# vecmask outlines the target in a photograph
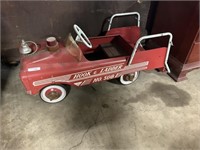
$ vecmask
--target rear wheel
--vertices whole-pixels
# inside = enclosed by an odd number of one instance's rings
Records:
[[[132,83],[137,80],[137,79],[139,76],[139,71],[133,73],[122,75],[119,79],[121,84],[126,85],[128,85]]]
[[[56,103],[61,101],[64,100],[65,97],[69,94],[70,90],[70,86],[68,85],[51,85],[44,87],[40,92],[40,96],[42,100],[48,103]]]

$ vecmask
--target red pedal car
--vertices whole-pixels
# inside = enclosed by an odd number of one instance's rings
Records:
[[[42,100],[49,103],[55,103],[63,100],[68,94],[70,90],[70,86],[82,86],[107,80],[118,78],[121,83],[125,85],[133,83],[138,77],[140,70],[150,70],[158,68],[163,70],[165,69],[170,72],[167,62],[172,42],[172,34],[168,32],[140,37],[140,15],[136,12],[132,12],[128,13],[123,13],[115,14],[110,18],[108,30],[105,36],[101,36],[88,38],[82,30],[76,25],[74,25],[74,29],[77,34],[76,40],[75,41],[70,34],[65,42],[58,42],[52,37],[35,45],[38,51],[33,54],[22,56],[21,61],[20,78],[26,89],[27,93],[32,95],[39,93]],[[169,36],[168,46],[148,50],[144,50],[140,43],[144,40],[165,36]],[[111,28],[112,22],[115,17],[124,16],[129,15],[137,15],[137,26],[133,26],[116,28]]]

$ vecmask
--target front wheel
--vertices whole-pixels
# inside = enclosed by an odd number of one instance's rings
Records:
[[[44,87],[40,92],[40,96],[42,100],[48,103],[56,103],[61,101],[64,100],[65,97],[69,94],[70,90],[70,86],[69,85],[63,86],[65,85],[51,85]]]
[[[133,73],[122,75],[122,77],[121,75],[119,79],[121,84],[126,85],[130,84],[137,80],[137,79],[139,76],[139,71]]]

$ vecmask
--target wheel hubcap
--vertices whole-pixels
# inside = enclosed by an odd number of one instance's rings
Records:
[[[135,74],[127,74],[123,76],[123,79],[126,81],[133,81],[133,80],[135,76]]]
[[[45,94],[47,98],[51,101],[58,99],[61,95],[62,94],[60,90],[58,89],[53,89],[55,88],[47,90]]]

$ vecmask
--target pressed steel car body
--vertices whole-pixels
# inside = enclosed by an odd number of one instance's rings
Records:
[[[150,70],[158,68],[170,72],[167,62],[170,49],[172,42],[172,34],[168,32],[140,37],[140,15],[136,12],[129,13],[122,13],[113,15],[109,21],[109,26],[105,35],[101,36],[88,38],[80,28],[76,25],[73,26],[77,34],[76,41],[69,35],[66,41],[57,43],[58,50],[52,51],[47,50],[48,47],[45,41],[38,43],[38,49],[36,53],[22,57],[21,64],[20,77],[26,89],[27,93],[32,95],[40,92],[40,95],[43,100],[50,103],[54,103],[63,100],[68,93],[69,88],[63,87],[63,85],[74,86],[82,86],[116,78],[120,78],[120,82],[125,85],[131,83],[137,79],[139,70]],[[163,36],[169,36],[169,41],[167,46],[148,50],[143,49],[140,41],[152,38],[162,37]],[[136,15],[138,21],[136,26],[123,27],[115,28],[111,28],[113,18],[121,16],[126,16],[128,15]]]

